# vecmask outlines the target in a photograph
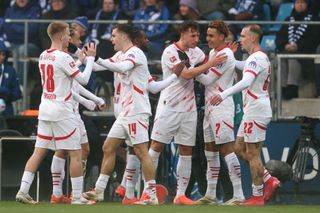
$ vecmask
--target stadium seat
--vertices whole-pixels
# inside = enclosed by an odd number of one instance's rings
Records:
[[[291,13],[293,9],[293,3],[281,3],[281,4],[278,11],[275,21],[284,21]],[[275,25],[274,25],[270,28],[269,29],[270,32],[275,32],[280,30],[281,26],[282,25],[277,24]]]
[[[269,4],[263,4],[262,8],[263,10],[263,21],[270,21],[272,20],[271,9]],[[269,28],[272,26],[268,24],[265,25],[263,25],[263,31],[268,32],[269,32]]]
[[[269,52],[274,52],[276,48],[275,42],[276,36],[274,35],[264,35],[262,38],[261,44],[260,45],[261,49]]]

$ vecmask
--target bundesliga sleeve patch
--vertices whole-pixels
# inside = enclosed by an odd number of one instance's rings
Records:
[[[74,61],[73,61],[69,63],[69,66],[72,68],[74,68],[76,65]]]
[[[135,57],[135,55],[131,53],[132,54],[130,54],[126,57],[134,59]]]
[[[257,67],[257,63],[254,61],[250,61],[252,62],[249,62],[248,66],[255,69]]]
[[[169,59],[172,64],[174,62],[178,59],[174,56],[171,56],[173,57],[169,57],[171,58]]]

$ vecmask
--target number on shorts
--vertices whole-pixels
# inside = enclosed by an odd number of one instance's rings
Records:
[[[251,134],[252,132],[253,122],[244,122],[244,133]]]
[[[47,67],[45,64],[41,64],[40,66],[42,74],[42,78],[43,84],[42,86],[46,86],[47,93],[48,92],[53,92],[54,90],[54,80],[53,76],[54,74],[53,69],[54,71],[53,66],[52,64],[48,64]]]
[[[220,129],[221,125],[220,123],[216,123],[216,134],[217,136]]]
[[[131,123],[133,124],[128,124],[129,130],[129,135],[134,136],[136,135],[136,123]]]

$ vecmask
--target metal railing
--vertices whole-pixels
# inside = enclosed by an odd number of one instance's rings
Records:
[[[153,21],[123,20],[89,20],[89,24],[97,23],[106,24],[125,24],[123,23],[136,24],[180,24],[184,21],[170,20]],[[49,19],[5,19],[5,23],[23,23],[25,28],[24,35],[24,47],[25,45],[24,53],[27,57],[28,53],[27,45],[28,41],[28,27],[29,23],[50,23],[55,20]],[[294,25],[299,24],[304,24],[307,22],[301,21],[290,22],[288,21],[233,21],[225,20],[226,24],[239,25],[253,24],[264,25],[274,25],[279,24],[283,25],[294,24]],[[24,63],[23,70],[23,93],[22,104],[21,111],[28,109],[27,98],[28,86],[27,77],[28,79],[27,64],[29,59],[28,57],[23,59],[18,59]],[[320,21],[310,21],[307,25],[320,25]],[[202,25],[205,25],[211,22],[206,20],[199,20],[198,23]],[[70,23],[74,20],[62,20]],[[275,117],[278,118],[280,114],[277,112]],[[281,98],[281,94],[277,96]],[[279,106],[279,103],[276,105]],[[281,93],[281,87],[280,92]],[[280,112],[281,114],[281,109]]]

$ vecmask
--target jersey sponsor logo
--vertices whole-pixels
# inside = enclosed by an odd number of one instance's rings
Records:
[[[73,61],[69,63],[69,66],[72,68],[74,68],[76,65],[74,61]]]
[[[254,68],[258,67],[257,66],[257,63],[254,61],[250,61],[252,62],[249,62],[248,66]]]

